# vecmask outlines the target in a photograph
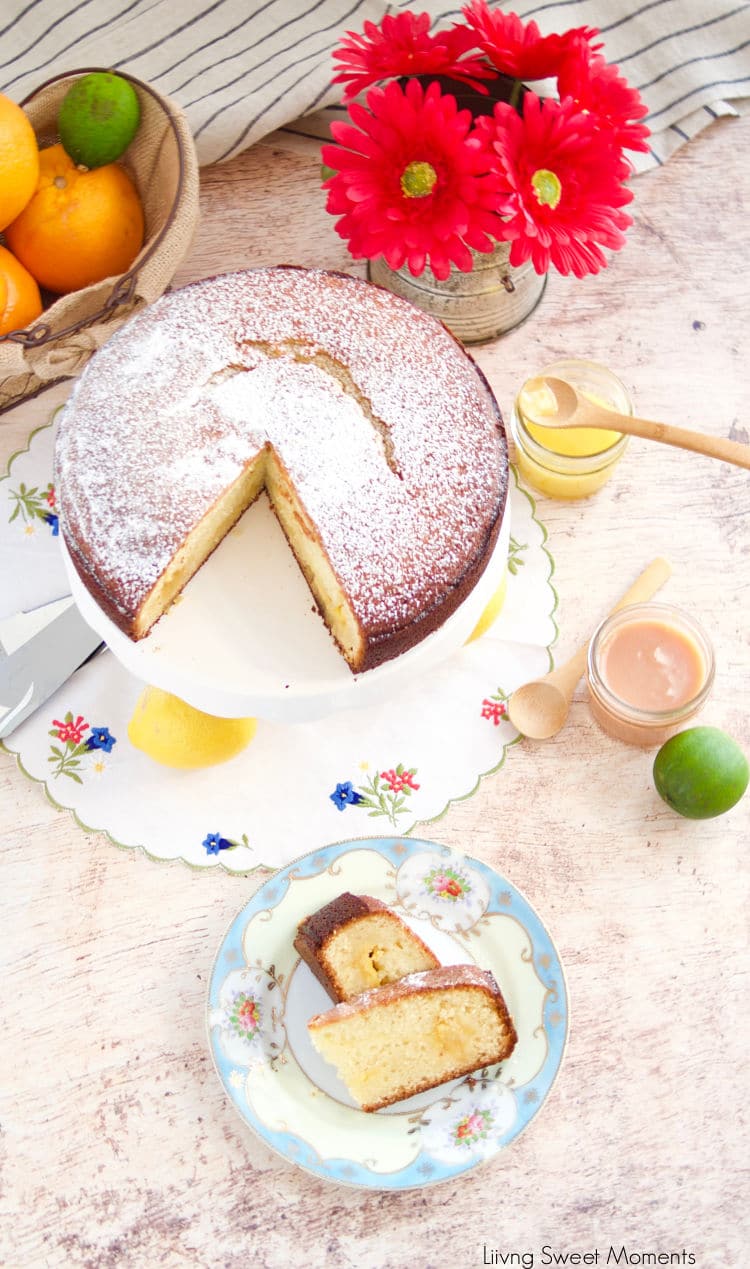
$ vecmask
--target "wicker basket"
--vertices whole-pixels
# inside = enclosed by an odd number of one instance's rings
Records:
[[[182,111],[147,84],[119,71],[137,90],[141,108],[141,126],[122,160],[138,189],[144,208],[146,230],[145,243],[131,268],[125,273],[54,300],[33,326],[0,337],[0,414],[55,382],[77,375],[90,357],[127,318],[163,294],[192,243],[199,216],[199,181],[198,164],[191,132]],[[59,105],[73,80],[95,68],[87,68],[50,79],[21,103],[35,130],[41,147],[57,141],[56,122]]]

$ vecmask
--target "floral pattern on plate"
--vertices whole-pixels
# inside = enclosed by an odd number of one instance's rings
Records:
[[[399,869],[396,881],[397,894],[407,911],[417,916],[427,917],[447,931],[469,930],[485,913],[489,900],[489,889],[483,878],[456,856],[448,863],[441,854],[428,854],[409,858]]]
[[[449,1164],[490,1159],[511,1135],[517,1116],[515,1097],[511,1089],[498,1080],[478,1080],[470,1078],[460,1085],[451,1097],[435,1104],[421,1120],[419,1125],[423,1149],[434,1159]]]
[[[494,1157],[513,1141],[539,1111],[560,1068],[568,1030],[567,996],[560,958],[541,920],[512,884],[479,860],[457,855],[434,842],[374,837],[339,843],[316,850],[287,866],[261,886],[230,927],[217,954],[210,983],[206,1014],[210,1049],[224,1089],[245,1123],[284,1158],[315,1174],[347,1184],[376,1189],[407,1189],[454,1177]],[[307,1029],[308,1018],[332,1004],[323,989],[292,947],[298,921],[346,890],[382,898],[425,939],[443,964],[474,963],[494,973],[519,1033],[515,1051],[505,1062],[431,1089],[371,1115],[356,1106],[334,1069],[313,1049]],[[453,923],[435,920],[429,903],[449,902],[438,897],[445,879],[455,877],[463,892],[453,897]],[[408,908],[404,897],[420,888],[424,892],[419,913]],[[264,1031],[264,1013],[271,1003],[271,1028]]]
[[[273,1062],[283,1050],[285,1038],[282,1016],[280,984],[271,972],[258,967],[249,967],[231,972],[223,982],[218,1005],[211,1013],[209,1026],[217,1029],[220,1044],[228,1059],[237,1066],[250,1067],[263,1062]]]

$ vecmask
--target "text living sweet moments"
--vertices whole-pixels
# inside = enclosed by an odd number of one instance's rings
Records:
[[[676,1251],[648,1251],[631,1249],[625,1245],[616,1246],[610,1245],[607,1250],[593,1249],[586,1251],[559,1251],[549,1245],[542,1245],[537,1261],[534,1251],[504,1251],[483,1245],[483,1266],[515,1266],[519,1269],[533,1269],[537,1266],[640,1266],[688,1266],[698,1264],[694,1253],[683,1249]]]

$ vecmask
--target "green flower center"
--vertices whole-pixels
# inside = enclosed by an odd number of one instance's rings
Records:
[[[553,209],[557,207],[561,197],[562,191],[561,182],[555,173],[546,169],[538,169],[531,178],[531,183],[538,202]]]
[[[430,163],[423,161],[413,161],[406,167],[401,176],[400,183],[403,194],[409,198],[421,198],[430,195],[437,181],[437,173]]]

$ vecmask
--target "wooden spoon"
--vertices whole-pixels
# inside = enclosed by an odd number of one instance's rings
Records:
[[[527,381],[522,398],[524,415],[537,425],[552,428],[564,428],[577,427],[613,430],[669,444],[750,469],[750,445],[624,414],[604,407],[589,399],[568,382],[556,377],[542,376]],[[547,401],[551,392],[556,404],[556,412],[548,413],[535,406],[534,393],[543,394]]]
[[[566,662],[542,678],[525,684],[512,693],[508,701],[508,717],[521,734],[533,739],[547,739],[556,734],[565,723],[575,688],[586,668],[589,643],[587,642]],[[628,605],[644,602],[652,598],[671,575],[671,567],[666,559],[658,557],[646,568],[610,612],[614,612]]]

